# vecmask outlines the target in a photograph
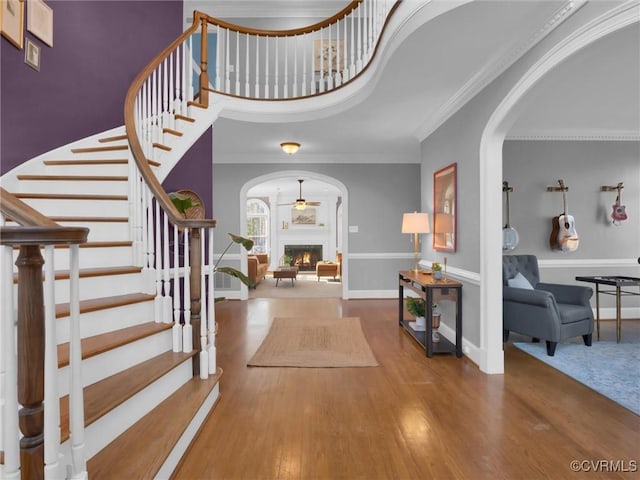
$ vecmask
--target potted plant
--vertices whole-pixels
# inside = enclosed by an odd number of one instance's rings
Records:
[[[416,319],[414,330],[421,331],[426,331],[426,303],[422,298],[406,297],[406,305],[407,309]],[[432,304],[432,340],[435,344],[440,341],[440,337],[438,331],[437,331],[440,325],[440,320],[441,314],[436,311],[437,307],[437,304]]]
[[[231,240],[217,260],[214,266],[214,273],[220,272],[236,278],[249,287],[253,287],[253,281],[242,272],[232,267],[224,266],[219,265],[225,254],[234,243],[242,245],[248,252],[252,249],[254,244],[253,240],[229,233],[228,234]],[[186,216],[186,211],[190,208],[201,205],[188,196],[177,192],[172,192],[167,194],[179,212]],[[217,297],[213,300],[216,303],[225,299],[225,297]]]
[[[442,278],[442,268],[441,264],[437,262],[433,262],[431,268],[431,269],[433,273],[434,279],[438,280]]]

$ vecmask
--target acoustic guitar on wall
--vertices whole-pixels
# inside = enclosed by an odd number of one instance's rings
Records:
[[[620,223],[628,218],[625,205],[621,205],[621,189],[624,188],[622,181],[615,187],[618,192],[615,203],[612,207],[611,217],[613,225],[620,225]]]
[[[568,213],[566,192],[568,191],[568,187],[565,186],[564,182],[561,178],[558,182],[561,188],[551,190],[560,190],[563,194],[563,212],[557,216],[553,217],[552,222],[552,231],[550,237],[550,248],[555,251],[570,252],[577,250],[579,243],[579,239],[575,224],[575,220],[573,216]]]

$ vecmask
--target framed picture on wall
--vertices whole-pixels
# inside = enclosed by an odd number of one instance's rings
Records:
[[[25,63],[34,69],[38,71],[40,70],[40,47],[33,42],[30,38],[26,38],[25,51]]]
[[[28,0],[27,25],[27,30],[44,42],[48,46],[53,47],[53,12],[52,8],[45,4],[43,0]]]
[[[330,71],[335,72],[344,70],[344,44],[342,40],[314,40],[314,71],[326,74]],[[340,61],[338,65],[338,55]]]
[[[291,214],[291,224],[312,225],[316,225],[316,209],[314,208],[308,207],[303,210],[298,210],[293,207]]]
[[[0,33],[11,43],[19,49],[23,49],[24,35],[24,2],[21,0],[4,0],[0,2]]]
[[[457,207],[457,164],[454,163],[434,172],[433,195],[433,249],[439,251],[452,252],[456,252],[456,245],[457,223],[456,219]]]

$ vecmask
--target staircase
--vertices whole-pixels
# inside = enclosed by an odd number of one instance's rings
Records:
[[[25,165],[24,171],[16,175],[12,194],[62,226],[89,227],[88,241],[80,246],[80,312],[82,347],[82,381],[84,392],[85,443],[84,448],[88,474],[92,478],[167,478],[218,398],[221,370],[204,381],[193,375],[197,350],[186,353],[172,351],[172,325],[157,320],[154,308],[156,293],[154,282],[135,262],[130,222],[128,192],[128,144],[121,128],[57,150]],[[69,270],[55,270],[55,310],[58,350],[58,388],[60,396],[61,452],[70,457],[69,430],[69,351],[70,332]],[[54,248],[55,265],[69,266],[68,246]],[[157,171],[162,163],[154,161],[149,164]],[[16,224],[7,218],[6,226]]]

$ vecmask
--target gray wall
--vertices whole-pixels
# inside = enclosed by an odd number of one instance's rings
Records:
[[[433,172],[455,161],[458,165],[458,240],[456,253],[443,254],[433,251],[430,245],[424,245],[422,251],[423,257],[430,260],[441,260],[446,255],[449,265],[461,271],[460,280],[464,283],[463,294],[463,336],[475,345],[480,346],[480,306],[479,283],[475,278],[480,272],[480,216],[502,215],[500,211],[493,212],[480,210],[480,176],[479,153],[482,133],[491,115],[507,94],[537,60],[547,53],[551,48],[577,28],[611,8],[606,2],[589,2],[545,38],[455,113],[434,132],[423,141],[421,146],[422,162],[422,183],[423,187],[422,202],[423,211],[432,212],[432,194]],[[554,183],[559,177],[555,173],[549,171],[549,178],[544,185]],[[619,257],[638,257],[637,252],[620,252]],[[556,203],[551,210],[551,205],[546,211],[553,216],[558,208]],[[601,175],[595,173],[592,183],[599,184]],[[495,265],[498,270],[502,265]]]
[[[640,276],[640,265],[636,263],[624,266],[618,262],[622,259],[637,259],[640,255],[640,143],[627,141],[506,141],[503,147],[503,176],[515,188],[510,197],[511,224],[520,234],[520,242],[513,254],[535,254],[542,262],[541,276],[545,281],[575,283],[576,275],[621,275]],[[567,195],[569,214],[573,215],[580,242],[576,252],[554,252],[549,247],[549,237],[552,229],[551,218],[563,211],[562,194],[546,192],[546,186],[557,186],[557,179],[562,179],[569,188]],[[621,197],[629,218],[618,226],[613,225],[610,216],[617,192],[601,192],[602,185],[615,186],[620,181],[625,182]],[[623,307],[640,307],[640,297],[624,298]],[[614,306],[613,296],[601,296],[601,305],[607,307]]]
[[[308,164],[303,165],[261,164],[214,164],[214,217],[217,221],[216,236],[217,252],[226,246],[226,232],[240,232],[240,191],[244,184],[257,177],[285,170],[302,170],[318,173],[335,178],[344,184],[348,190],[349,205],[348,214],[349,224],[358,226],[359,232],[349,234],[349,254],[361,254],[365,257],[357,260],[359,267],[350,269],[349,290],[397,290],[397,271],[411,266],[411,259],[389,261],[385,254],[392,258],[394,253],[412,253],[409,236],[401,233],[402,214],[420,209],[420,164],[373,165],[369,164]],[[354,266],[355,259],[348,264]],[[367,259],[366,254],[373,254]],[[359,268],[366,263],[367,267]]]

